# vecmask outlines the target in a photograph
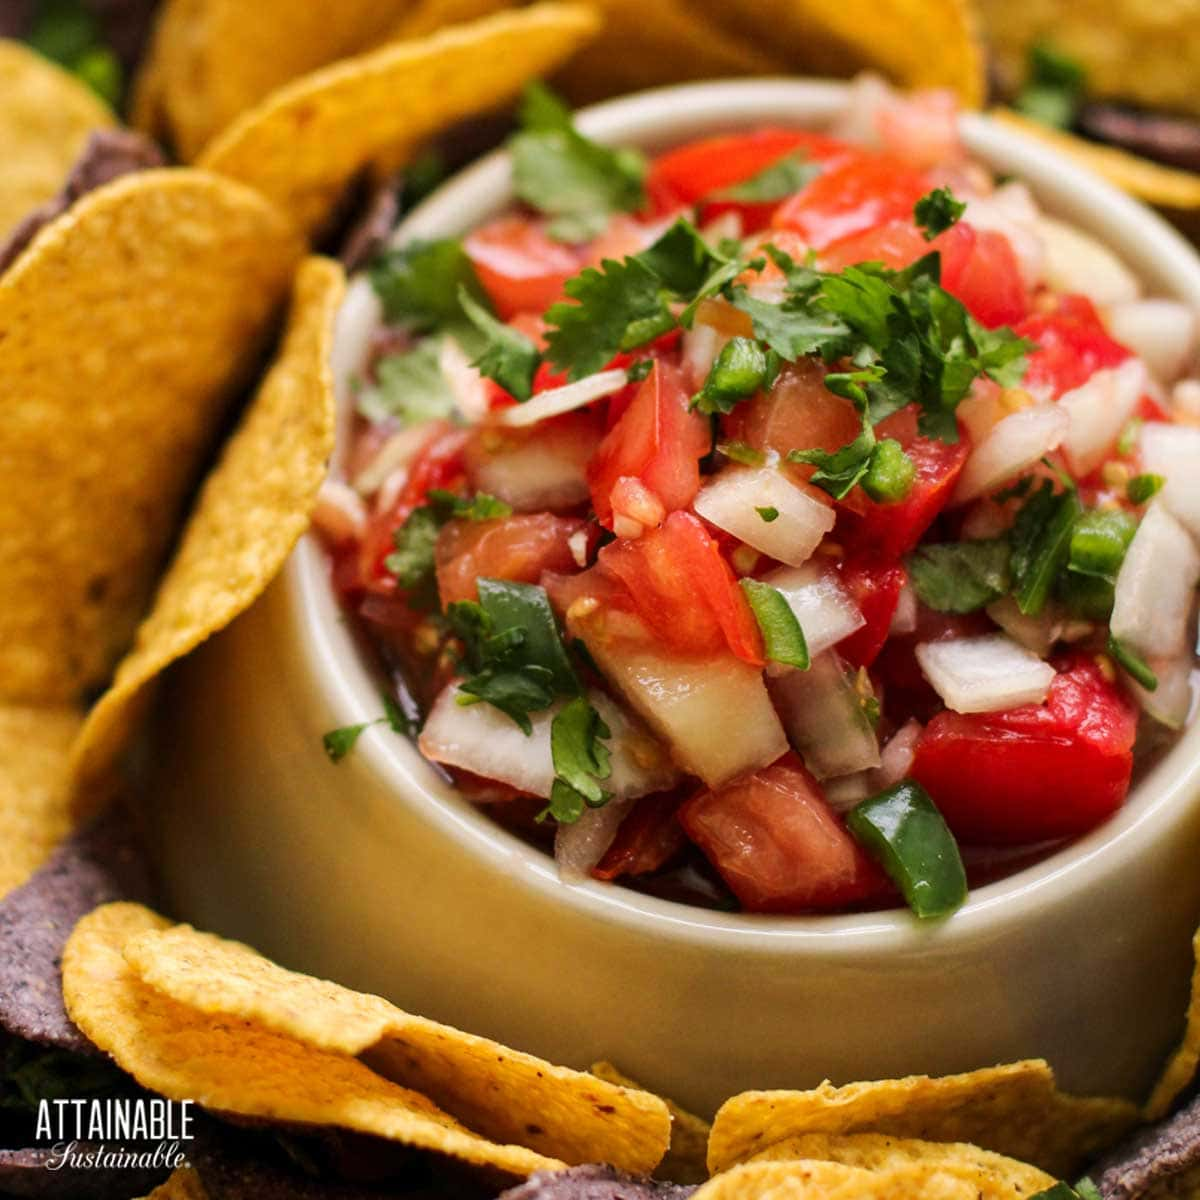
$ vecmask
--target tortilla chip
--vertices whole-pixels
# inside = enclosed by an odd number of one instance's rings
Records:
[[[176,1169],[165,1181],[146,1196],[143,1200],[210,1200],[205,1189],[198,1173],[190,1166],[184,1166]]]
[[[593,0],[605,23],[597,39],[580,52],[556,75],[553,85],[578,105],[627,92],[664,84],[730,76],[787,74],[787,59],[751,41],[743,32],[726,28],[682,0],[655,0],[651,5],[639,0]]]
[[[698,8],[729,33],[747,37],[773,55],[783,57],[793,72],[846,77],[865,69],[876,69],[904,87],[950,87],[965,105],[978,108],[986,93],[985,65],[972,5],[966,0],[839,0],[699,0]]]
[[[344,290],[344,274],[338,263],[315,257],[305,262],[296,277],[290,316],[281,349],[241,424],[203,488],[176,555],[132,649],[119,666],[113,684],[90,711],[71,756],[75,811],[82,816],[95,808],[106,793],[105,783],[149,701],[148,684],[172,663],[245,611],[275,576],[308,523],[334,440],[334,400],[330,360],[334,321]]]
[[[285,970],[245,946],[182,926],[129,939],[124,948],[127,963],[143,984],[197,1013],[233,1016],[328,1055],[359,1057],[386,1078],[422,1093],[466,1125],[499,1142],[515,1142],[570,1163],[603,1161],[633,1172],[648,1172],[663,1158],[670,1136],[670,1117],[665,1103],[647,1093],[628,1090],[400,1010],[383,999]]]
[[[0,39],[0,144],[4,149],[4,162],[0,177],[0,240],[32,209],[56,195],[92,131],[117,124],[114,115],[88,87],[56,65],[19,43]]]
[[[67,763],[70,747],[79,729],[82,717],[72,708],[0,705],[0,898],[27,881],[70,830]]]
[[[969,1179],[959,1177],[953,1169],[931,1164],[913,1163],[875,1172],[835,1163],[815,1161],[743,1164],[713,1178],[694,1193],[693,1200],[852,1200],[978,1200]]]
[[[654,1173],[659,1178],[685,1184],[702,1182],[708,1178],[707,1161],[707,1145],[711,1130],[711,1123],[684,1109],[666,1097],[661,1097],[671,1116],[670,1144],[667,1153]],[[603,1061],[592,1064],[589,1072],[599,1078],[624,1088],[650,1092],[644,1086],[622,1074],[613,1064]]]
[[[413,0],[389,31],[387,40],[402,40],[428,36],[447,26],[476,20],[513,6],[510,0]]]
[[[1200,174],[1156,163],[1115,147],[1092,142],[1046,125],[1008,109],[1000,108],[991,111],[990,116],[1000,123],[1044,143],[1075,163],[1099,175],[1123,190],[1153,205],[1184,210],[1200,208]]]
[[[424,1096],[393,1083],[352,1058],[307,1046],[269,1031],[254,1022],[231,1018],[219,1021],[164,996],[140,981],[122,958],[122,946],[137,934],[168,927],[169,923],[138,904],[116,903],[96,909],[77,924],[63,954],[63,990],[68,1012],[83,1032],[142,1085],[173,1100],[189,1099],[217,1113],[278,1123],[338,1128],[363,1133],[519,1175],[564,1165],[520,1145],[499,1145],[468,1130]]]
[[[692,1186],[630,1175],[605,1164],[592,1163],[575,1166],[561,1171],[536,1173],[525,1181],[503,1192],[496,1200],[688,1200],[695,1190]]]
[[[257,195],[232,181],[188,170],[152,170],[129,175],[91,193],[40,232],[0,281],[0,394],[5,395],[5,419],[0,429],[0,661],[0,696],[16,701],[66,701],[105,681],[144,611],[183,504],[232,396],[243,385],[288,285],[302,249],[284,219]]]
[[[1200,930],[1193,939],[1193,952],[1196,964],[1193,974],[1190,998],[1182,1041],[1168,1061],[1145,1106],[1144,1116],[1147,1121],[1156,1121],[1168,1113],[1179,1096],[1192,1082],[1200,1065]]]
[[[1164,1200],[1168,1197],[1195,1197],[1200,1194],[1200,1098],[1196,1098],[1168,1119],[1139,1131],[1127,1142],[1115,1148],[1100,1161],[1089,1166],[1089,1174],[1103,1197],[1113,1200],[1135,1197],[1139,1200]]]
[[[813,1091],[749,1091],[726,1101],[715,1117],[708,1155],[709,1169],[715,1172],[754,1156],[761,1150],[796,1134],[869,1132],[933,1141],[970,1143],[1037,1166],[1060,1178],[1073,1176],[1084,1162],[1123,1137],[1137,1122],[1137,1108],[1126,1100],[1074,1097],[1058,1091],[1051,1068],[1043,1060],[1030,1060],[946,1077],[911,1076],[903,1079],[855,1083],[838,1088],[827,1081]]]
[[[191,162],[211,139],[241,114],[279,87],[311,71],[376,44],[411,5],[412,0],[339,0],[334,11],[320,4],[280,0],[167,0],[159,14],[152,45],[135,85],[134,125],[152,134],[164,130],[182,159]]]
[[[499,105],[512,98],[526,82],[554,68],[596,31],[597,19],[591,9],[566,3],[543,3],[442,31],[428,39],[400,42],[317,71],[278,90],[257,107],[243,114],[208,146],[199,160],[202,166],[255,186],[310,233],[321,225],[352,178],[373,159],[398,146],[411,145],[459,119]]]
[[[1006,1200],[1010,1197],[1031,1196],[1055,1184],[1054,1177],[1036,1167],[963,1143],[942,1143],[867,1133],[854,1134],[801,1134],[775,1144],[754,1157],[753,1161],[819,1160],[836,1162],[875,1171],[885,1170],[908,1164],[923,1163],[954,1168],[959,1177],[973,1179],[980,1200]]]

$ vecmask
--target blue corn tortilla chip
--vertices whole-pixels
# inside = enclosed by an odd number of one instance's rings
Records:
[[[498,1200],[685,1200],[697,1189],[693,1186],[661,1182],[631,1175],[604,1164],[584,1164],[559,1171],[537,1172],[524,1182],[504,1192]]]
[[[1087,1172],[1104,1200],[1164,1200],[1168,1197],[1192,1197],[1200,1195],[1200,1096],[1196,1096],[1173,1115],[1142,1130],[1107,1155]]]

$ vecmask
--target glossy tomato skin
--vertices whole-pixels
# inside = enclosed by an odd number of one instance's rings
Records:
[[[844,506],[837,534],[851,551],[872,554],[886,560],[898,560],[915,548],[921,537],[949,501],[970,449],[964,437],[954,444],[921,435],[917,432],[915,412],[910,408],[896,413],[879,424],[877,431],[881,438],[891,437],[900,442],[916,467],[915,478],[908,495],[900,501],[889,503],[874,502],[856,489]]]
[[[887,892],[886,879],[849,834],[841,820],[824,799],[818,784],[792,753],[776,763],[715,790],[705,790],[683,803],[679,820],[690,839],[702,850],[747,911],[785,913],[835,909],[868,901]]]
[[[929,722],[918,744],[911,774],[927,789],[955,834],[965,841],[997,845],[1024,844],[1084,834],[1116,811],[1124,801],[1131,778],[1137,711],[1117,685],[1108,681],[1093,660],[1078,654],[1063,661],[1044,704],[985,714],[942,713]]]
[[[803,131],[765,128],[746,134],[718,136],[693,142],[658,157],[651,165],[645,185],[651,213],[659,217],[700,204],[702,222],[728,211],[736,211],[742,216],[745,232],[753,232],[768,225],[777,202],[757,204],[715,200],[701,203],[717,192],[748,179],[787,156],[798,153],[811,162],[831,163],[860,153],[831,138]]]
[[[636,539],[619,539],[602,548],[598,557],[600,571],[623,584],[642,619],[668,647],[682,654],[715,653],[725,645],[739,658],[758,667],[764,664],[761,636],[747,601],[717,543],[700,520],[689,512],[674,512],[659,528],[649,529]]]
[[[618,420],[609,430],[588,467],[588,479],[594,509],[600,522],[611,529],[613,521],[612,489],[624,475],[635,478],[655,495],[667,513],[690,506],[700,486],[699,461],[709,451],[711,436],[708,420],[698,413],[689,411],[688,398],[678,369],[660,358]]]
[[[894,220],[911,220],[915,204],[929,189],[923,175],[895,159],[882,155],[863,155],[832,165],[805,188],[779,206],[773,219],[774,227],[795,230],[813,247],[820,250],[840,240]]]
[[[1081,295],[1063,295],[1051,311],[1033,315],[1015,326],[1015,332],[1035,343],[1039,347],[1028,355],[1028,365],[1022,385],[1033,389],[1047,389],[1055,398],[1081,385],[1097,370],[1118,365],[1130,356],[1130,351],[1109,336],[1091,301]]]
[[[838,644],[838,653],[854,666],[867,667],[874,663],[887,640],[902,589],[907,581],[907,573],[902,564],[870,555],[857,555],[845,559],[839,566],[841,581],[862,614],[866,624]]]
[[[549,238],[540,224],[522,216],[506,216],[489,222],[465,236],[464,247],[482,285],[498,315],[506,322],[521,313],[541,313],[563,296],[564,284],[580,270],[581,260],[574,250]]]
[[[591,874],[597,879],[611,880],[624,876],[639,876],[659,871],[671,863],[684,849],[687,839],[677,817],[682,798],[675,790],[642,797],[624,819],[613,842]]]
[[[456,601],[477,599],[477,579],[481,577],[536,583],[545,571],[567,573],[577,567],[569,542],[570,538],[587,527],[583,518],[560,517],[547,513],[531,513],[484,521],[461,519],[450,520],[441,530],[434,548],[439,599],[443,606]]]

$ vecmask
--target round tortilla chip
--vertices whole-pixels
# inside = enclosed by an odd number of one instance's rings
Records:
[[[89,88],[67,72],[18,42],[0,39],[0,145],[4,150],[3,168],[0,172],[0,241],[29,211],[53,197],[59,190],[92,131],[116,125],[115,116]]]
[[[512,99],[525,83],[555,68],[596,31],[599,22],[591,9],[567,3],[542,3],[441,31],[429,38],[396,43],[305,76],[273,93],[263,104],[243,114],[205,150],[200,165],[251,185],[274,201],[306,231],[318,229],[353,176],[377,157],[436,133],[441,128]]]
[[[979,107],[986,93],[985,63],[973,7],[968,0],[827,0],[699,0],[697,8],[732,35],[750,39],[771,55],[781,57],[792,71],[844,77],[865,69],[878,70],[903,87],[950,87],[965,106]]]
[[[803,1160],[784,1162],[759,1162],[743,1164],[713,1178],[693,1193],[693,1200],[979,1200],[970,1178],[960,1173],[955,1166],[932,1163],[908,1163],[877,1171],[867,1170],[834,1162]]]
[[[166,137],[184,161],[192,161],[215,135],[277,88],[306,73],[377,44],[412,5],[412,0],[338,0],[335,14],[322,4],[277,0],[166,0],[159,14],[151,47],[134,83],[133,124],[145,132]]]
[[[0,429],[0,689],[0,698],[16,701],[70,701],[106,681],[146,607],[185,502],[230,403],[252,371],[303,250],[288,222],[258,195],[230,180],[197,171],[161,169],[126,176],[89,194],[41,231],[0,280],[0,392],[5,398],[5,419]]]
[[[333,447],[335,422],[331,356],[335,317],[345,289],[344,273],[338,263],[322,258],[307,259],[296,276],[290,317],[280,351],[239,427],[204,486],[151,611],[139,629],[135,645],[118,667],[113,683],[90,712],[72,754],[73,793],[77,815],[87,815],[107,793],[105,783],[149,700],[147,685],[169,665],[245,611],[272,580],[306,527]]]
[[[68,798],[68,751],[79,729],[82,716],[73,708],[0,705],[0,898],[24,883],[72,828]]]
[[[137,904],[115,903],[94,910],[76,925],[63,954],[63,991],[68,1013],[86,1035],[145,1087],[173,1100],[189,1099],[214,1112],[280,1124],[338,1128],[371,1135],[521,1176],[565,1165],[520,1145],[499,1144],[469,1130],[423,1095],[386,1079],[352,1057],[320,1050],[238,1018],[216,1019],[162,995],[139,980],[122,956],[122,947],[137,934],[169,927],[164,919]]]
[[[1116,147],[1099,144],[1051,127],[1008,109],[998,108],[989,113],[993,119],[1030,137],[1047,144],[1065,156],[1147,203],[1161,207],[1185,210],[1200,208],[1200,174],[1156,163]]]

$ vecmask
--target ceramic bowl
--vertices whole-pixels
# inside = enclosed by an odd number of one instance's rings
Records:
[[[404,739],[378,726],[336,767],[322,754],[323,731],[380,715],[379,689],[331,592],[323,549],[308,537],[260,603],[175,671],[161,697],[152,756],[150,820],[175,912],[185,920],[252,943],[290,966],[381,993],[416,1011],[576,1066],[602,1058],[703,1112],[738,1090],[966,1069],[1029,1056],[1047,1057],[1070,1089],[1140,1095],[1183,1025],[1192,932],[1200,909],[1200,726],[1193,726],[1139,784],[1113,820],[1036,865],[974,891],[965,907],[944,923],[921,927],[903,911],[787,919],[705,911],[596,882],[564,886],[549,858],[502,830],[456,794]],[[1153,213],[1046,149],[979,116],[963,116],[962,131],[970,150],[997,170],[1026,179],[1044,208],[1098,235],[1141,275],[1150,291],[1200,306],[1200,259]],[[655,150],[698,136],[770,122],[820,128],[848,101],[844,84],[782,80],[711,83],[658,90],[592,108],[579,121],[593,138]],[[496,153],[444,186],[405,222],[399,236],[456,234],[504,208],[509,198],[508,163]],[[345,336],[336,355],[342,380],[360,350]],[[352,292],[345,317],[374,300],[362,285]]]

